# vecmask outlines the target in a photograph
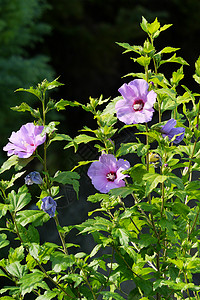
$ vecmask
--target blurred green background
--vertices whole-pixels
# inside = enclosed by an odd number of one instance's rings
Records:
[[[179,54],[191,65],[185,68],[185,78],[183,82],[187,87],[198,89],[192,79],[194,71],[194,64],[200,53],[200,43],[198,38],[200,30],[200,0],[164,0],[160,1],[134,0],[33,0],[26,1],[16,0],[0,0],[0,101],[1,105],[0,114],[0,122],[1,136],[0,145],[1,149],[6,144],[11,132],[19,129],[21,125],[30,120],[27,114],[13,112],[9,107],[18,105],[25,99],[32,105],[35,99],[29,98],[23,93],[14,93],[16,88],[34,86],[45,78],[50,80],[60,76],[60,81],[66,85],[51,96],[58,99],[76,100],[83,103],[87,102],[89,96],[98,97],[102,94],[106,97],[114,97],[118,95],[118,89],[124,82],[128,82],[129,78],[121,79],[126,73],[142,71],[133,61],[129,59],[129,55],[121,55],[122,50],[115,42],[126,42],[138,45],[142,43],[146,37],[139,24],[143,15],[150,23],[157,16],[162,25],[169,22],[174,25],[159,37],[156,46],[160,49],[165,46],[181,47]],[[88,116],[80,110],[69,108],[58,116],[52,116],[61,121],[60,130],[73,136],[88,122]],[[1,164],[6,158],[6,153],[0,152],[0,160]],[[174,68],[174,64],[171,70],[169,65],[165,70],[169,77]]]

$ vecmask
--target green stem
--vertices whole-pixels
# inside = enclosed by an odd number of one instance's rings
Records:
[[[46,271],[36,258],[35,259],[32,255],[31,257],[34,259],[38,266],[45,275],[45,277],[49,279],[58,289],[62,290],[65,294],[66,295],[70,298],[73,299],[73,297],[68,294],[54,279],[50,277]],[[17,224],[15,218],[15,216],[12,212],[11,215],[15,226],[17,235],[23,245],[23,241],[20,235]],[[29,251],[30,250],[26,247],[27,252],[30,254]]]
[[[129,265],[124,258],[117,249],[116,247],[114,248],[117,253],[124,262],[125,264],[132,273],[137,277],[138,277],[142,279],[142,277],[133,271],[131,267]]]
[[[65,239],[63,235],[59,230],[58,227],[60,226],[59,221],[57,216],[54,217],[54,218],[57,228],[60,239],[62,244],[63,248],[65,254],[68,255],[68,253],[65,243]]]

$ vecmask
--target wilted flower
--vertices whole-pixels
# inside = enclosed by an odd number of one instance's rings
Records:
[[[52,197],[48,196],[46,198],[45,196],[42,200],[43,204],[42,202],[41,208],[44,212],[48,213],[50,217],[54,217],[55,215],[56,208],[57,204],[53,199]]]
[[[99,161],[93,162],[89,168],[87,173],[90,178],[91,178],[92,182],[92,183],[96,189],[103,193],[108,193],[111,189],[125,186],[125,182],[123,180],[124,178],[128,176],[128,175],[123,174],[120,172],[126,170],[131,167],[130,166],[129,162],[122,159],[117,160],[112,154],[103,154],[99,157]]]
[[[185,128],[181,127],[177,127],[177,128],[174,127],[176,124],[177,123],[175,119],[170,119],[165,125],[161,127],[160,131],[162,134],[162,135],[164,139],[167,135],[170,141],[174,136],[176,136],[175,140],[173,142],[174,144],[178,144],[179,143],[183,140],[185,132]]]
[[[162,165],[162,161],[160,155],[156,153],[150,152],[149,155],[149,163],[154,165],[155,168],[163,166]]]
[[[42,178],[39,172],[34,171],[30,173],[24,178],[25,180],[25,184],[27,185],[38,184],[42,184],[43,182]]]
[[[153,90],[149,91],[148,90],[149,85],[145,80],[141,79],[136,79],[127,84],[126,83],[121,86],[118,91],[120,92],[123,97],[123,100],[119,100],[116,104],[115,108],[117,112],[117,118],[126,124],[134,124],[143,123],[151,121],[154,111],[153,106],[156,100],[157,95]]]
[[[8,151],[7,156],[16,155],[20,158],[28,158],[33,154],[37,147],[45,142],[46,136],[47,135],[41,136],[44,127],[42,126],[38,126],[33,123],[28,123],[24,125],[16,132],[12,132],[12,133],[9,139],[10,142],[3,148],[4,151]]]

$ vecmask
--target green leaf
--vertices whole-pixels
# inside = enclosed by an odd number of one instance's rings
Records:
[[[28,293],[29,293],[38,287],[42,282],[45,276],[46,275],[42,272],[38,270],[34,270],[34,272],[29,274],[24,275],[19,281],[19,284],[21,284],[22,296],[23,296]]]
[[[28,88],[30,89],[19,88],[16,90],[14,91],[16,92],[21,91],[30,93],[34,95],[39,99],[41,100],[42,96],[42,92],[38,89],[36,87],[36,89],[32,87]]]
[[[68,267],[72,267],[72,266],[74,262],[72,258],[68,255],[68,256],[65,254],[61,252],[56,252],[51,255],[50,259],[52,262],[52,268],[55,272],[60,273],[58,272],[65,271]]]
[[[140,46],[131,46],[127,43],[121,43],[117,42],[115,43],[122,47],[126,49],[127,50],[122,53],[126,53],[131,51],[135,52],[139,54],[141,54],[143,48]]]
[[[109,200],[109,195],[107,194],[103,194],[97,193],[93,195],[90,195],[87,200],[90,202],[95,203],[99,202],[106,199],[107,200]]]
[[[137,143],[123,143],[119,146],[121,147],[117,150],[116,157],[118,157],[131,153],[135,153],[137,150],[139,146],[139,144]]]
[[[166,60],[162,60],[160,61],[160,65],[164,64],[165,63],[171,62],[174,63],[178,63],[182,65],[189,65],[184,59],[180,57],[176,57],[176,55],[175,53],[172,57]]]
[[[140,300],[141,298],[141,294],[138,289],[139,288],[135,288],[129,293],[128,298],[127,300]]]
[[[13,155],[4,162],[0,169],[0,173],[3,173],[5,171],[10,169],[10,168],[18,163],[18,157],[15,155]]]
[[[91,161],[80,161],[79,160],[78,165],[77,165],[70,171],[73,171],[78,168],[82,166],[84,166],[93,162],[95,161],[93,160]]]
[[[180,50],[180,48],[169,47],[165,47],[158,53],[168,53],[177,52],[175,51]]]
[[[42,295],[38,296],[35,300],[49,300],[56,297],[57,295],[57,293],[53,291],[44,291],[46,292]]]
[[[200,76],[200,55],[195,63],[195,72],[198,77]]]
[[[184,185],[182,179],[178,177],[174,174],[173,175],[167,176],[168,181],[172,184],[173,184],[180,190],[184,190]]]
[[[14,211],[16,212],[20,210],[28,204],[31,200],[31,196],[26,185],[24,185],[20,188],[19,189],[17,195],[16,193],[13,189],[8,195],[8,198],[10,202],[10,203],[13,207]]]
[[[95,256],[100,249],[101,249],[102,245],[101,244],[97,244],[93,249],[90,254],[90,258],[91,257]]]
[[[6,215],[7,211],[11,209],[11,206],[7,204],[0,203],[0,218],[1,218]]]
[[[66,149],[70,147],[74,146],[74,143],[78,145],[82,143],[86,144],[92,141],[99,140],[95,137],[90,136],[83,134],[80,135],[76,137],[75,138],[73,141],[74,142],[70,142],[63,148]]]
[[[150,193],[156,188],[159,183],[162,183],[167,180],[167,176],[158,174],[156,173],[154,174],[148,173],[144,175],[143,178],[146,182],[146,186],[145,195],[146,196]]]
[[[8,265],[7,267],[6,265],[6,270],[13,276],[18,278],[22,278],[27,272],[27,268],[26,265],[21,265],[19,261],[17,261],[13,263]]]
[[[6,234],[2,233],[4,234],[0,234],[0,248],[3,248],[7,246],[7,244],[8,246],[10,242],[7,240],[6,241],[7,237]]]
[[[112,299],[119,300],[124,300],[124,298],[118,294],[113,292],[105,291],[100,292],[101,296],[102,294],[104,298],[102,299],[108,300]]]
[[[133,60],[138,63],[142,66],[146,67],[147,66],[150,64],[151,58],[150,57],[142,56],[141,57],[134,59]]]
[[[30,223],[34,223],[35,226],[38,226],[43,224],[43,222],[47,222],[49,219],[49,215],[43,211],[37,210],[24,210],[26,211],[21,211],[17,212],[17,222],[18,222],[23,226],[24,226]]]
[[[57,78],[51,82],[48,82],[46,79],[42,82],[41,87],[42,85],[45,86],[46,89],[49,90],[53,89],[60,86],[61,86],[65,85],[57,81],[59,78],[59,77]]]
[[[148,23],[146,19],[142,16],[142,21],[140,25],[142,29],[146,32],[148,32]]]
[[[46,134],[50,134],[58,129],[55,127],[61,123],[59,122],[52,122],[54,121],[51,122],[47,125],[45,125],[41,135],[44,136]]]
[[[141,183],[144,175],[145,174],[147,173],[146,167],[142,164],[137,164],[135,165],[131,168],[130,175],[133,180],[134,181],[140,183]]]
[[[20,106],[11,107],[12,110],[15,111],[22,112],[26,112],[26,111],[30,112],[33,117],[39,119],[41,118],[40,112],[38,108],[36,109],[34,109],[27,104],[27,103],[24,102],[20,104]]]
[[[55,134],[55,135],[50,141],[50,143],[54,141],[73,141],[73,140],[69,135],[61,134]]]
[[[157,18],[154,20],[155,21],[147,25],[148,31],[151,35],[153,35],[158,31],[160,27],[160,23],[158,22]]]
[[[64,185],[67,184],[68,184],[72,185],[78,197],[79,189],[79,183],[80,175],[76,172],[69,171],[65,171],[63,172],[57,173],[53,179],[55,181]]]
[[[12,248],[9,249],[9,253],[8,258],[9,263],[12,263],[18,261],[20,262],[21,261],[24,259],[24,248],[21,244],[21,246],[14,249]]]
[[[120,188],[115,188],[110,190],[109,193],[112,196],[118,197],[119,196],[123,198],[124,198],[133,193],[134,189],[133,187],[118,187]]]
[[[112,235],[113,237],[117,237],[118,238],[121,245],[127,247],[128,247],[129,239],[129,235],[127,231],[125,230],[127,229],[121,228],[114,228],[112,231]]]

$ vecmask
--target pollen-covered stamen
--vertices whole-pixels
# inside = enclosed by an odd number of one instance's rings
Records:
[[[112,181],[113,182],[117,177],[115,172],[111,171],[112,172],[107,173],[106,177],[108,181]]]
[[[141,111],[143,109],[144,105],[144,104],[143,100],[138,99],[140,100],[135,100],[133,104],[133,109],[136,111]]]

